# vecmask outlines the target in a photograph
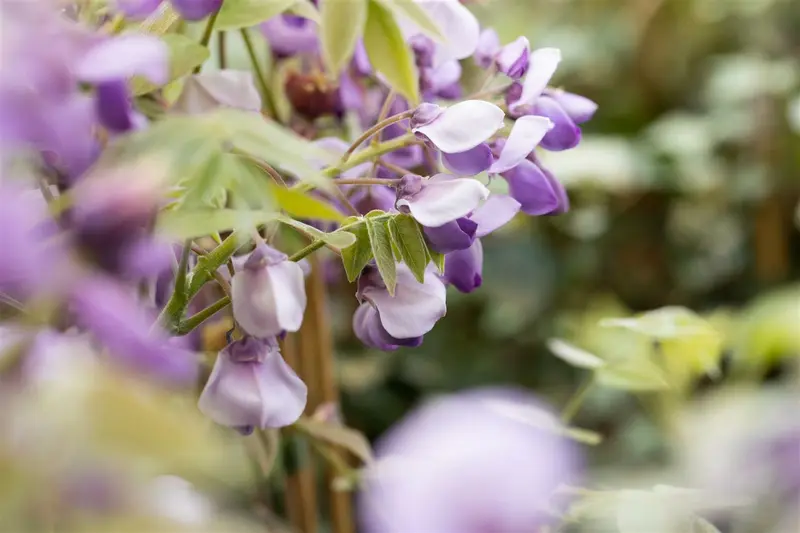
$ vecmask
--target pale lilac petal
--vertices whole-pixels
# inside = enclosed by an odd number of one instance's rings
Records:
[[[549,93],[552,98],[554,98],[576,124],[581,124],[591,119],[599,106],[595,102],[583,96],[561,90],[556,90]]]
[[[416,347],[422,344],[422,336],[406,339],[397,339],[391,336],[385,329],[381,323],[377,309],[367,302],[364,302],[355,312],[353,318],[353,329],[356,337],[366,345],[384,351],[393,351],[402,346],[409,347]]]
[[[542,115],[551,119],[554,126],[544,137],[540,143],[543,148],[553,151],[560,151],[570,149],[576,147],[579,143],[581,139],[581,130],[572,120],[569,116],[554,99],[548,96],[542,96],[535,104],[533,110],[537,115]]]
[[[261,108],[261,98],[254,82],[252,73],[248,71],[227,70],[195,74],[187,78],[180,96],[172,107],[173,111],[190,114],[197,114],[221,107],[240,109],[258,112]]]
[[[400,339],[408,339],[422,336],[431,330],[437,321],[446,314],[446,288],[436,275],[430,271],[425,273],[424,283],[418,282],[405,264],[397,264],[397,282],[394,298],[384,289],[370,287],[363,292],[363,296],[374,304],[378,311],[382,325],[391,336]]]
[[[527,37],[519,37],[519,38],[503,47],[498,54],[496,59],[498,70],[511,78],[516,80],[525,76],[529,66],[530,46]]]
[[[169,0],[174,8],[180,15],[184,19],[190,21],[198,21],[207,17],[220,9],[223,0]]]
[[[267,267],[267,271],[271,279],[275,300],[277,318],[282,330],[293,332],[298,331],[302,323],[303,317],[307,302],[305,290],[305,277],[302,267],[294,262],[289,260]]]
[[[406,206],[416,220],[425,226],[432,227],[437,227],[466,215],[472,211],[484,200],[490,195],[487,188],[477,180],[464,178],[454,178],[441,174],[427,181],[423,189],[412,197],[407,199],[399,199],[396,204],[398,208]]]
[[[464,176],[474,176],[490,168],[494,161],[494,157],[490,148],[486,143],[482,143],[477,146],[465,152],[457,153],[443,153],[442,160],[446,168],[456,174]]]
[[[494,62],[495,58],[500,50],[501,46],[499,37],[496,31],[492,27],[482,31],[480,34],[477,47],[473,57],[476,64],[482,68],[489,68]]]
[[[437,42],[433,63],[434,68],[447,61],[455,59],[463,59],[472,55],[476,50],[480,34],[480,25],[473,14],[457,0],[417,0],[418,4],[422,7],[437,26],[444,38],[443,42]],[[422,33],[418,26],[409,19],[404,18],[398,21],[407,40],[417,34]]]
[[[530,56],[529,70],[523,83],[521,96],[517,101],[510,104],[509,109],[510,113],[515,113],[522,108],[533,105],[545,89],[556,70],[561,59],[561,53],[559,49],[553,48],[543,48],[533,51]]]
[[[148,79],[154,84],[161,85],[169,81],[169,51],[165,42],[155,37],[141,34],[128,34],[106,40],[89,50],[79,63],[76,70],[77,77],[88,83],[99,83],[132,77],[136,75],[140,75]]]
[[[447,108],[437,117],[429,123],[417,127],[411,131],[425,135],[439,150],[448,153],[454,153],[465,152],[487,140],[502,127],[505,114],[499,107],[486,101],[476,100],[467,100]]]
[[[430,91],[437,92],[448,87],[455,83],[459,82],[462,74],[462,68],[460,63],[456,60],[446,62],[435,68],[429,70],[427,77],[430,87],[428,88]]]
[[[521,204],[511,196],[505,195],[494,194],[487,199],[483,204],[470,215],[470,219],[477,224],[476,237],[483,237],[501,227],[514,218],[521,208]]]
[[[307,386],[284,360],[279,352],[275,350],[268,355],[263,363],[263,368],[256,376],[258,386],[264,399],[261,415],[261,428],[277,428],[287,426],[297,421],[304,411],[307,400]]]
[[[273,52],[280,55],[288,56],[305,52],[311,52],[317,49],[319,41],[317,24],[312,21],[303,18],[290,15],[280,15],[263,22],[260,26],[260,30],[268,42]]]
[[[525,116],[517,119],[499,157],[489,170],[492,173],[500,173],[510,169],[517,165],[530,154],[543,138],[554,126],[552,121],[546,117],[538,116]]]
[[[483,249],[480,239],[476,239],[468,249],[456,251],[448,254],[445,259],[445,268],[444,281],[452,285],[459,291],[463,293],[469,293],[480,287],[482,283]]]
[[[535,216],[547,214],[558,208],[560,203],[557,193],[545,173],[535,164],[528,160],[524,160],[519,165],[503,174],[509,186],[510,195],[522,205],[521,210],[527,214]]]
[[[127,18],[136,19],[143,19],[154,12],[162,2],[162,0],[115,0],[116,6]]]

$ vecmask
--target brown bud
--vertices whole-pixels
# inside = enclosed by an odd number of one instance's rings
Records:
[[[304,74],[294,72],[289,74],[285,86],[286,95],[295,110],[301,115],[310,120],[326,115],[336,114],[341,108],[338,90],[337,86],[320,75]]]

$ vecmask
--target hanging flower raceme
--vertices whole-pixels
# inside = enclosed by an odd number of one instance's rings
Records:
[[[282,358],[277,340],[273,337],[263,339],[248,336],[233,342],[219,353],[211,374],[199,399],[198,407],[207,416],[219,424],[234,428],[246,435],[256,428],[278,428],[292,424],[299,418],[305,408],[307,397],[307,387]]]
[[[357,298],[362,302],[353,319],[354,332],[359,339],[367,345],[382,350],[393,350],[400,346],[418,346],[422,341],[422,337],[432,329],[437,321],[446,314],[446,290],[444,285],[432,271],[425,272],[423,283],[419,283],[406,265],[397,264],[397,279],[394,297],[389,292],[375,267],[367,267],[359,278]]]
[[[299,330],[307,302],[303,269],[296,263],[288,260],[286,255],[270,247],[264,243],[260,243],[245,262],[242,269],[233,276],[231,286],[231,294],[234,318],[247,333],[262,338],[277,336],[285,331],[294,332]]]
[[[547,406],[526,392],[510,389],[482,389],[434,399],[404,419],[376,444],[377,463],[366,473],[358,509],[367,533],[404,532],[453,532],[466,533],[539,531],[556,522],[557,513],[564,510],[566,503],[555,494],[560,485],[576,484],[581,470],[581,459],[575,446],[558,434],[559,424]]]
[[[170,0],[170,4],[180,15],[183,19],[191,21],[198,21],[203,19],[216,12],[221,8],[223,0]],[[165,0],[116,0],[116,5],[119,10],[128,17],[134,19],[142,19],[155,12]]]

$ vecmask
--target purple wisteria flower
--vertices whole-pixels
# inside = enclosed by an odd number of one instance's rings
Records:
[[[564,186],[531,154],[529,158],[524,160],[514,167],[501,174],[508,184],[510,195],[520,203],[524,213],[534,216],[563,214],[569,210],[569,200]]]
[[[446,108],[441,107],[435,104],[427,103],[422,104],[415,110],[410,123],[411,131],[432,144],[441,151],[448,154],[465,152],[476,147],[487,140],[503,127],[505,114],[499,107],[489,102],[478,100],[467,100]]]
[[[464,59],[472,55],[476,50],[480,33],[480,26],[475,16],[457,0],[414,0],[437,26],[444,39],[437,44],[431,55],[430,66],[435,68],[448,61]],[[405,37],[408,42],[424,33],[418,25],[409,18],[401,17],[398,22]]]
[[[447,254],[445,261],[445,272],[443,278],[445,282],[452,285],[461,292],[470,293],[482,285],[483,248],[480,239],[508,223],[520,210],[520,204],[514,198],[504,195],[492,195],[485,203],[474,212],[470,214],[468,219],[475,227],[473,240],[468,247],[458,248]],[[426,231],[426,237],[430,238]]]
[[[423,283],[419,283],[406,265],[397,264],[397,279],[394,296],[390,295],[378,272],[374,267],[368,266],[359,278],[357,298],[362,302],[353,319],[354,332],[362,342],[377,349],[391,350],[401,346],[417,346],[422,342],[421,337],[432,329],[436,322],[446,314],[446,290],[444,285],[432,271],[426,271]]]
[[[494,65],[498,71],[515,80],[521,79],[527,73],[530,62],[530,45],[527,37],[520,37],[503,47],[495,30],[490,28],[482,31],[479,40],[477,49],[473,57],[476,64],[482,68],[489,68]]]
[[[305,408],[307,397],[307,387],[283,359],[277,340],[273,337],[263,339],[247,336],[230,344],[219,353],[208,381],[199,399],[198,407],[207,416],[219,424],[234,428],[246,435],[256,428],[277,428],[292,424],[299,418]]]
[[[283,14],[272,18],[264,22],[259,26],[262,33],[268,42],[273,53],[282,57],[291,56],[302,53],[313,53],[318,51],[319,46],[318,27],[316,23],[305,18],[289,14]]]
[[[263,338],[273,337],[284,331],[294,332],[300,330],[307,301],[303,268],[296,263],[288,260],[286,255],[261,242],[249,256],[242,269],[233,276],[231,286],[231,294],[234,318],[247,333]]]
[[[262,104],[260,95],[254,84],[252,72],[227,69],[225,70],[195,74],[187,78],[180,96],[170,110],[188,114],[198,114],[221,107],[238,109],[259,112]]]
[[[198,21],[203,19],[216,12],[221,8],[223,0],[170,0],[170,4],[185,20],[194,21]],[[135,19],[142,19],[155,12],[165,0],[115,0],[117,8],[128,17]]]
[[[397,196],[396,207],[402,212],[410,213],[414,218],[424,226],[431,227],[438,227],[463,217],[473,210],[490,195],[488,189],[478,181],[470,178],[459,178],[446,174],[438,174],[427,179],[413,174],[408,174],[402,178],[397,188]]]
[[[581,458],[575,446],[557,434],[558,423],[548,407],[527,392],[514,389],[478,389],[432,400],[404,419],[379,440],[376,446],[377,462],[367,474],[359,503],[359,514],[366,533],[413,532],[465,533],[537,531],[557,521],[549,510],[558,511],[563,505],[563,499],[554,494],[560,484],[575,484],[581,472]]]

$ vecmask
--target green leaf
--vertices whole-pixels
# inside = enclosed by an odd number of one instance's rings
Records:
[[[139,32],[154,35],[164,35],[176,24],[180,22],[180,17],[176,11],[170,6],[169,2],[162,2],[156,11],[145,19],[139,26]]]
[[[428,248],[428,255],[429,261],[433,262],[437,269],[439,273],[443,275],[445,272],[445,255],[434,251]]]
[[[352,283],[356,280],[366,265],[373,257],[373,255],[366,223],[362,221],[361,223],[351,224],[347,224],[352,227],[339,231],[345,231],[353,234],[356,238],[355,244],[343,250],[341,256],[348,281]],[[352,217],[355,221],[357,217]]]
[[[596,376],[599,383],[609,387],[631,391],[651,391],[664,390],[670,388],[666,377],[661,368],[645,358],[638,358],[607,365],[596,370]]]
[[[191,238],[196,238],[214,233],[237,229],[250,229],[262,223],[278,220],[280,216],[277,212],[262,211],[223,209],[207,209],[179,210],[163,212],[158,219],[158,230],[176,238],[184,239]]]
[[[365,222],[367,229],[373,254],[380,274],[390,295],[394,295],[396,283],[396,264],[393,256],[391,238],[386,218],[375,218],[384,212],[377,211],[367,215]]]
[[[365,436],[360,432],[342,425],[319,421],[305,417],[303,417],[295,423],[294,427],[311,438],[341,447],[349,451],[364,462],[369,463],[374,461],[371,446]]]
[[[241,32],[225,32],[224,43],[226,69],[252,71],[252,62]],[[246,32],[251,40],[259,67],[268,79],[272,74],[273,63],[272,56],[268,42],[258,27],[244,28],[241,30]],[[215,32],[209,44],[210,56],[208,63],[204,66],[204,70],[218,70],[220,55],[219,32]]]
[[[277,211],[268,188],[271,179],[262,168],[257,166],[250,158],[234,154],[227,153],[223,154],[222,172],[229,176],[228,182],[231,195],[231,206],[236,209],[266,209],[270,211]]]
[[[321,30],[321,39],[323,55],[330,72],[337,77],[353,54],[358,40],[363,34],[367,13],[367,0],[320,0],[320,12],[322,21]]]
[[[278,205],[290,215],[297,218],[313,219],[339,222],[345,218],[338,210],[321,200],[302,192],[271,184],[270,187],[271,192]]]
[[[168,33],[160,37],[167,45],[170,58],[170,81],[177,79],[192,72],[194,68],[206,61],[209,56],[209,50],[188,37],[180,34]],[[131,89],[134,96],[151,92],[159,87],[141,77],[134,77],[131,82]]]
[[[393,243],[396,245],[402,259],[420,283],[424,282],[425,269],[428,262],[427,247],[418,223],[413,217],[405,214],[400,214],[389,220],[388,226]]]
[[[396,16],[405,16],[411,20],[426,34],[436,40],[443,41],[444,37],[436,23],[432,20],[416,0],[377,0],[385,7],[393,11]]]
[[[318,9],[308,0],[298,0],[287,10],[293,14],[321,24],[321,19]]]
[[[553,338],[547,341],[547,345],[550,351],[560,359],[575,367],[580,368],[593,370],[605,366],[605,361],[597,356],[572,344],[562,340]]]
[[[314,227],[295,220],[289,217],[283,215],[279,215],[276,220],[293,227],[310,237],[324,241],[327,244],[336,248],[343,250],[351,246],[356,242],[356,238],[352,233],[337,231],[330,233],[323,232]]]
[[[223,154],[219,146],[215,141],[202,139],[196,143],[196,149],[187,152],[183,160],[179,159],[174,166],[180,168],[181,175],[186,176],[178,184],[181,189],[181,193],[178,199],[181,208],[225,207],[217,205],[220,195],[224,196],[230,174],[222,171]]]
[[[413,55],[410,48],[406,43],[392,13],[377,0],[369,0],[367,21],[364,32],[364,44],[373,67],[384,76],[390,85],[401,94],[407,98],[413,106],[419,102],[417,73],[415,68]]]
[[[230,30],[254,26],[284,12],[297,2],[295,0],[225,0],[219,12],[215,25],[216,30]]]

